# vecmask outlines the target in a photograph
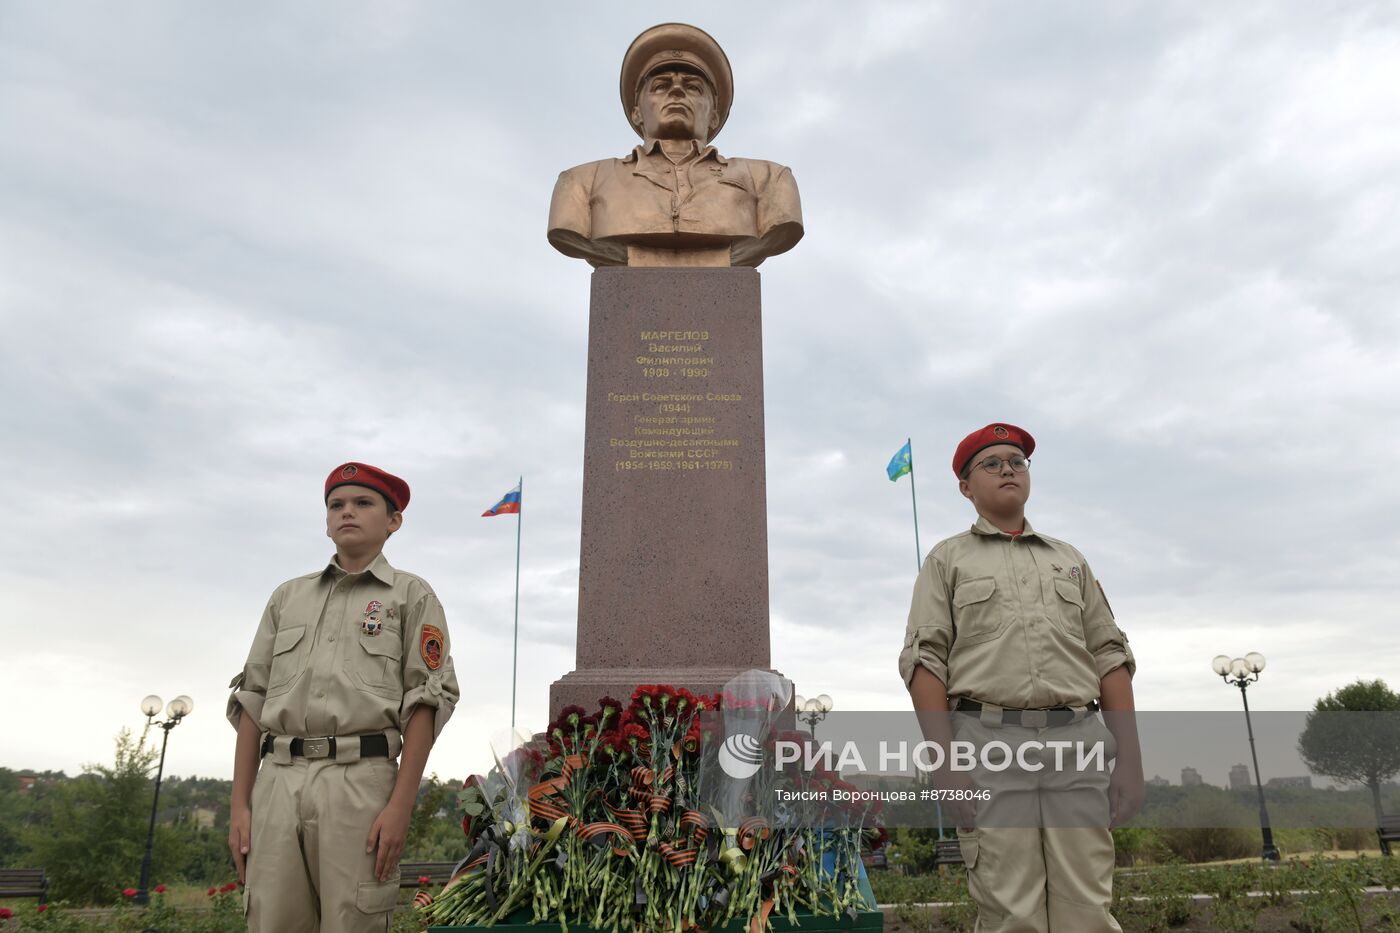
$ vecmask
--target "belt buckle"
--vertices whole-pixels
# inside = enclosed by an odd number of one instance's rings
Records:
[[[303,757],[310,759],[326,758],[330,756],[331,745],[328,738],[306,738],[302,743]]]
[[[1050,713],[1046,710],[1026,710],[1020,712],[1020,723],[1023,727],[1038,728],[1046,728],[1049,723]]]

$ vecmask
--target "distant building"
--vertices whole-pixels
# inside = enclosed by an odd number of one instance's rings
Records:
[[[1229,775],[1229,787],[1233,790],[1241,790],[1253,788],[1254,784],[1251,778],[1248,767],[1243,764],[1236,764],[1231,769]]]
[[[1161,787],[1170,786],[1170,782],[1166,779],[1158,775],[1153,775],[1155,776],[1145,782],[1147,786]]]
[[[21,772],[16,775],[18,782],[18,793],[25,793],[29,791],[37,781],[37,776],[31,772]]]
[[[205,807],[196,807],[189,811],[189,817],[194,826],[201,829],[212,829],[215,825],[217,813],[214,809]]]
[[[1198,771],[1193,767],[1183,767],[1181,771],[1181,783],[1183,787],[1200,786],[1204,783]]]
[[[1289,777],[1276,777],[1266,780],[1266,787],[1312,789],[1311,776],[1291,776]]]

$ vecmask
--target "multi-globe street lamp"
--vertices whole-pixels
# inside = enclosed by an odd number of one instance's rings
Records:
[[[188,695],[179,695],[165,707],[167,719],[162,722],[155,722],[154,717],[160,713],[163,703],[159,696],[149,695],[141,702],[141,709],[148,719],[148,726],[155,725],[164,732],[148,830],[148,835],[141,869],[139,885],[135,899],[136,904],[149,905],[149,884],[152,861],[154,832],[165,755],[170,731],[192,712],[193,702]]]
[[[805,699],[799,695],[794,698],[794,707],[796,714],[796,718],[806,723],[815,742],[815,723],[822,721],[833,706],[832,698],[826,694],[822,694],[817,697],[809,699]]]
[[[1250,652],[1242,658],[1231,658],[1226,655],[1217,655],[1212,662],[1212,669],[1225,683],[1239,688],[1243,703],[1259,805],[1263,845],[1262,858],[1269,861],[1278,861],[1281,855],[1274,843],[1266,807],[1262,779],[1258,763],[1247,698],[1247,687],[1258,680],[1265,665],[1265,657],[1257,652]]]

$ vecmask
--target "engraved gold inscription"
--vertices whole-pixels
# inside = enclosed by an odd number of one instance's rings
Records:
[[[733,470],[743,454],[741,442],[725,430],[731,404],[744,402],[743,394],[708,385],[723,368],[709,345],[712,333],[705,329],[638,330],[638,344],[631,363],[646,390],[607,393],[608,403],[626,406],[631,413],[629,436],[608,438],[617,473],[641,471],[689,474]]]

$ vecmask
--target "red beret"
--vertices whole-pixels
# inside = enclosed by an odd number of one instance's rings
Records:
[[[1001,444],[1009,444],[1019,447],[1028,458],[1033,453],[1035,442],[1032,436],[1025,430],[1010,424],[1002,423],[993,423],[970,434],[959,443],[954,454],[952,464],[953,472],[961,478],[962,473],[973,457],[983,449]]]
[[[376,490],[388,498],[396,510],[401,511],[406,508],[410,497],[409,485],[402,479],[368,464],[357,462],[347,462],[333,469],[326,479],[324,493],[327,501],[332,490],[340,486],[351,485],[361,486]]]

